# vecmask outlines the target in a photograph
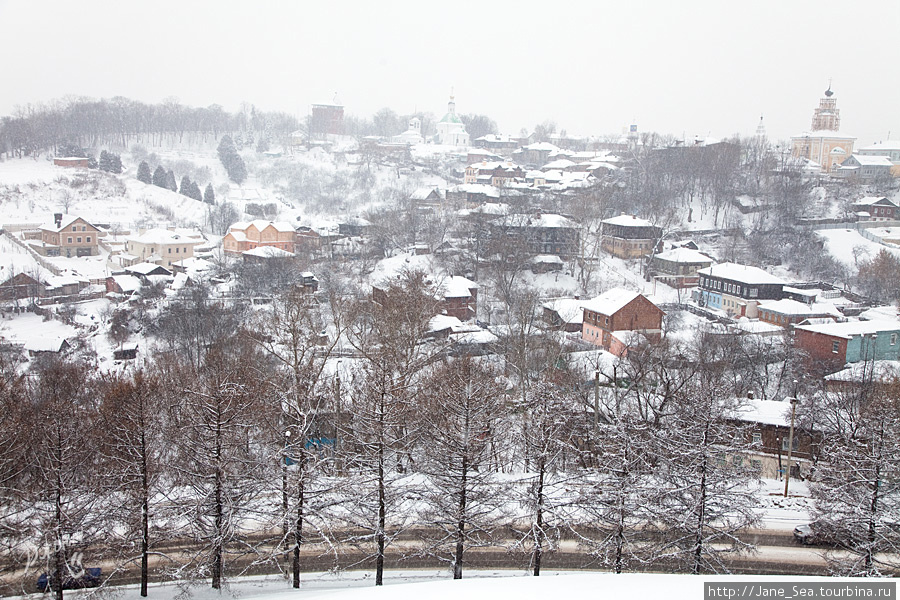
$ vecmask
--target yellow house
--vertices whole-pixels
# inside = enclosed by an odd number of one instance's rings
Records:
[[[201,234],[197,231],[194,236],[183,232],[175,232],[164,229],[151,229],[137,236],[128,238],[125,244],[125,253],[123,263],[129,263],[124,266],[144,262],[157,264],[169,269],[174,262],[193,257],[194,247],[205,242]]]

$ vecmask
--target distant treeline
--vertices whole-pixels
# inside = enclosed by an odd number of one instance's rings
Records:
[[[222,106],[214,104],[204,108],[186,106],[171,98],[157,104],[149,104],[120,97],[96,100],[87,98],[59,100],[17,108],[15,116],[0,117],[0,158],[4,155],[20,157],[47,151],[54,151],[62,144],[73,144],[90,149],[102,146],[128,148],[132,143],[157,144],[167,139],[183,142],[185,134],[196,135],[216,139],[223,133],[252,132],[260,139],[276,139],[300,128],[300,123],[296,118],[286,113],[258,111],[253,105],[244,105],[240,111],[233,113],[226,112]]]

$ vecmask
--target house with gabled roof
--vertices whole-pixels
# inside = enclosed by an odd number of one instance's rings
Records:
[[[837,174],[850,180],[859,183],[870,183],[883,178],[890,178],[893,165],[889,157],[883,156],[877,156],[852,154],[844,160],[837,169]]]
[[[667,285],[678,288],[693,287],[697,285],[700,279],[697,273],[700,269],[712,266],[713,259],[695,249],[684,247],[678,247],[652,256],[650,264],[650,272]]]
[[[812,361],[826,370],[833,371],[848,363],[855,363],[863,361],[891,360],[895,361],[900,360],[900,322],[896,321],[876,320],[874,321],[855,321],[799,325],[794,327],[794,346],[805,351]]]
[[[41,239],[40,243],[30,243],[30,247],[43,256],[57,256],[68,257],[95,256],[99,254],[99,229],[79,216],[56,213],[53,222],[40,226]]]
[[[132,236],[126,239],[123,263],[127,266],[140,263],[151,263],[162,266],[170,270],[173,263],[193,257],[195,246],[202,245],[206,241],[199,231],[173,231],[166,229],[157,228],[148,230],[136,236]]]
[[[620,288],[614,288],[592,299],[583,305],[582,339],[606,350],[618,356],[623,356],[630,346],[634,345],[637,335],[653,340],[658,339],[662,332],[662,320],[665,314],[662,310],[640,293]]]
[[[782,299],[784,295],[784,281],[759,268],[733,263],[720,263],[697,271],[700,280],[692,298],[700,305],[715,310],[720,310],[733,317],[745,316],[752,319],[758,316],[757,308],[761,301]]]
[[[626,259],[641,257],[653,253],[662,235],[662,229],[654,225],[649,221],[636,216],[623,214],[602,221],[601,249],[614,256]]]
[[[873,221],[896,220],[900,215],[900,207],[886,197],[882,196],[868,196],[855,201],[852,206],[855,216],[861,220]]]
[[[223,239],[223,249],[226,254],[233,255],[239,255],[244,252],[262,246],[272,246],[291,253],[295,252],[295,241],[296,235],[294,227],[286,222],[276,222],[261,220],[255,220],[250,222],[239,222],[232,225]]]

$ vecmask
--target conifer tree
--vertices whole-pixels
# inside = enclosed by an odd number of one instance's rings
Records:
[[[192,181],[187,195],[193,199],[199,201],[203,201],[203,195],[200,189],[198,184]]]
[[[146,161],[142,161],[139,166],[137,174],[137,179],[142,182],[146,184],[152,184],[152,176],[149,165]]]
[[[177,192],[178,190],[176,179],[173,171],[169,170],[166,175],[166,183],[165,187],[173,192]]]
[[[160,165],[155,170],[153,174],[152,181],[153,185],[163,188],[167,188],[167,173],[165,169]]]
[[[215,194],[211,183],[208,183],[203,194],[202,199],[205,203],[213,205],[215,204]]]
[[[192,183],[190,179],[187,175],[184,175],[180,183],[179,190],[179,194],[190,197],[191,195],[191,187]]]

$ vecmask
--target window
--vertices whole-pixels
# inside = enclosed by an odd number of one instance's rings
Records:
[[[167,250],[169,255],[170,253],[171,255],[171,250],[172,250],[170,246]]]
[[[732,462],[735,467],[742,467],[743,465],[743,457],[739,455],[736,455],[732,457]]]
[[[67,237],[67,242],[68,244],[72,244],[73,242],[73,238],[71,237]]]
[[[86,242],[87,243],[91,243],[91,236],[88,236],[85,238]]]
[[[799,444],[799,439],[796,435],[792,441],[792,451],[797,451]],[[782,437],[782,451],[788,451],[788,441],[789,443],[788,437]]]
[[[176,254],[178,254],[180,250],[180,248],[176,247]],[[171,253],[171,248],[169,250]]]
[[[761,445],[762,443],[762,438],[761,433],[757,432],[753,433],[752,434],[752,444],[755,445]]]
[[[758,472],[762,470],[762,465],[761,460],[755,459],[751,459],[751,465],[754,471]]]
[[[897,341],[898,335],[897,333],[892,333],[890,336],[890,345],[896,345]]]
[[[608,325],[609,325],[609,317],[606,317],[605,320],[605,324]]]
[[[757,298],[758,296],[758,288],[750,288],[749,293],[750,298]]]
[[[81,242],[82,244],[82,236],[81,238],[80,236],[76,238],[76,242],[80,244]]]
[[[838,353],[839,351],[839,347],[840,345],[838,341],[834,341],[832,344],[832,353]]]

